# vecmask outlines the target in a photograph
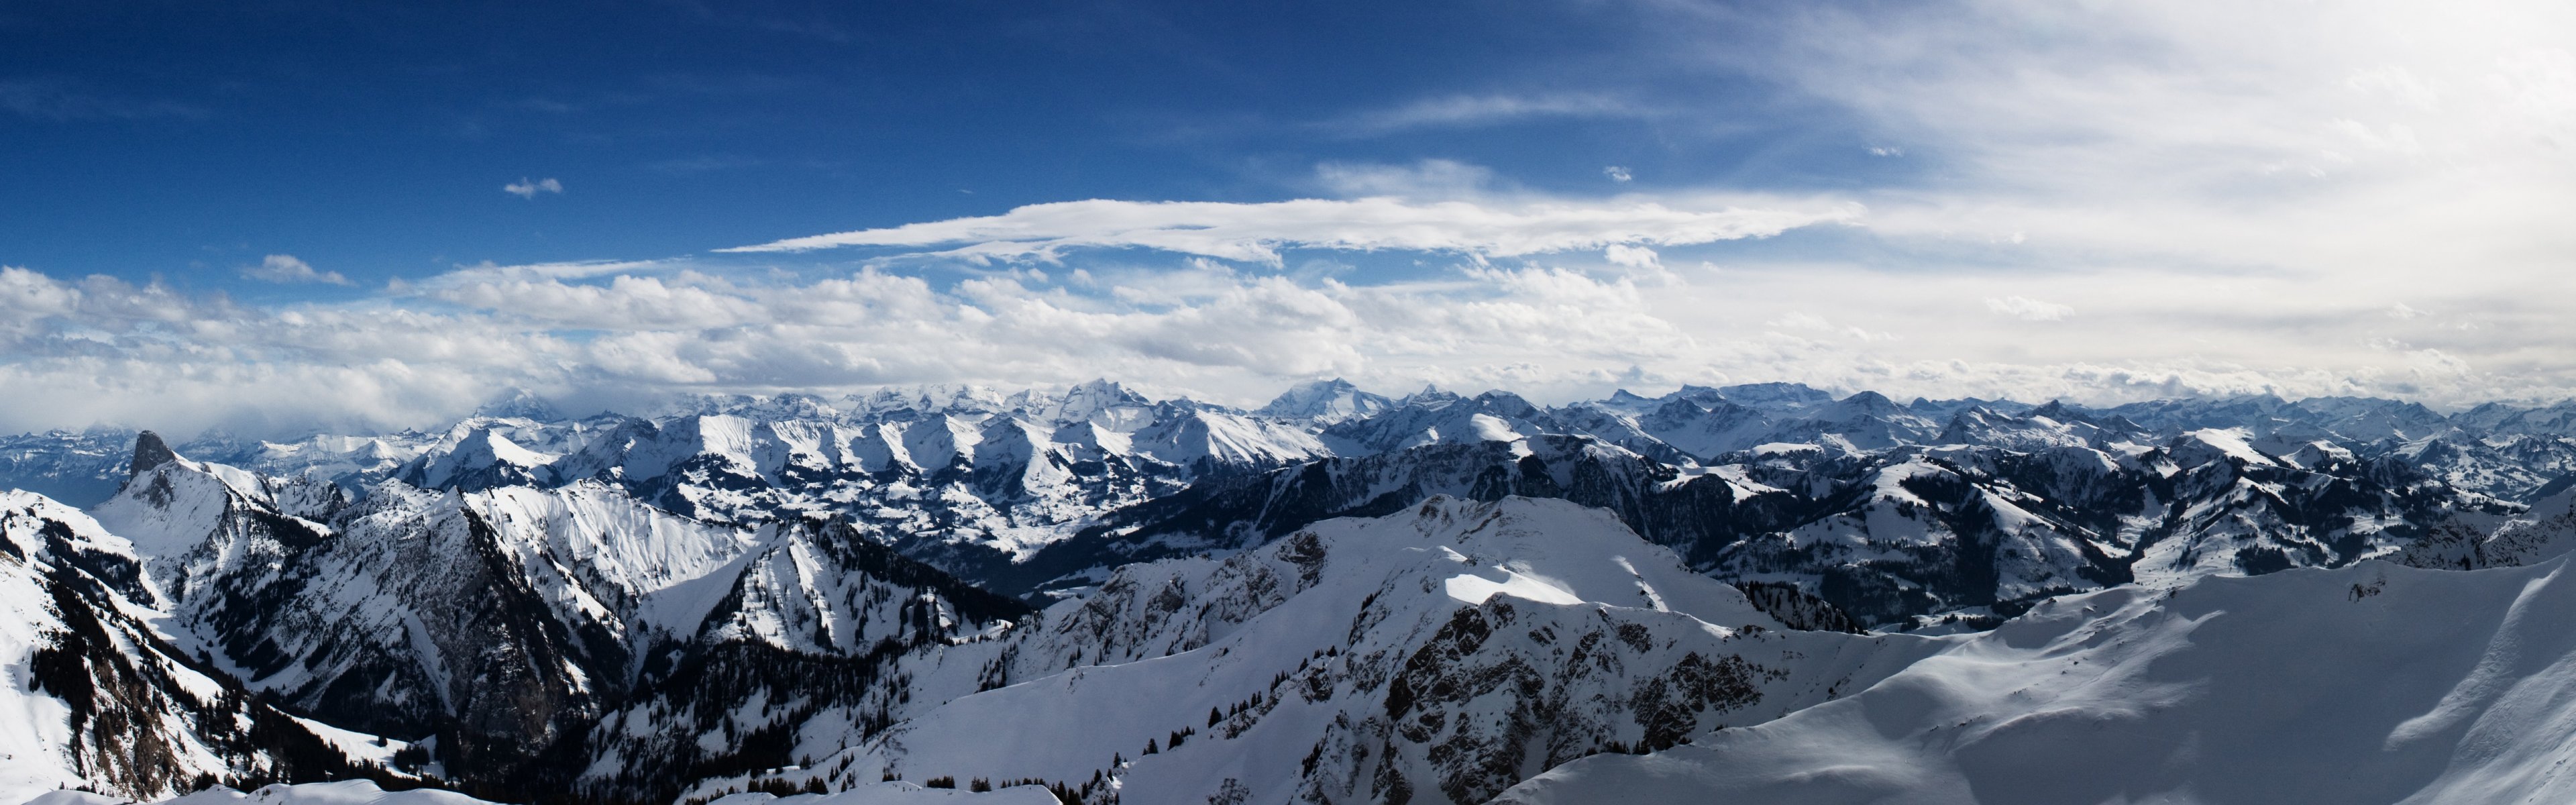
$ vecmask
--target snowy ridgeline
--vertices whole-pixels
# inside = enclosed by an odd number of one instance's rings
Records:
[[[951,541],[1015,556],[1073,532],[1085,515],[1163,495],[1206,475],[1267,469],[1327,457],[1360,458],[1429,445],[1514,441],[1540,435],[1579,435],[1675,466],[1744,464],[1760,453],[1800,448],[1838,455],[1955,444],[2035,453],[2056,447],[2160,446],[2193,431],[2236,430],[2252,453],[2312,465],[2323,459],[2395,462],[2465,492],[2528,503],[2576,466],[2576,401],[2529,410],[2495,403],[2447,416],[2404,401],[2357,398],[2170,400],[2102,408],[1980,399],[1895,401],[1867,390],[1841,397],[1794,384],[1689,387],[1652,399],[1622,392],[1605,399],[1544,408],[1504,391],[1465,396],[1430,389],[1402,398],[1378,397],[1337,381],[1306,383],[1260,409],[1244,410],[1180,399],[1156,401],[1099,380],[1056,393],[953,387],[888,390],[830,401],[808,395],[692,397],[661,411],[569,417],[524,394],[439,429],[375,433],[319,433],[287,441],[260,441],[211,432],[180,448],[188,455],[271,475],[318,476],[357,494],[390,477],[437,489],[608,480],[665,509],[695,517],[735,520],[788,511],[868,512],[901,529],[954,531]],[[88,507],[120,487],[134,430],[0,436],[0,483]]]
[[[1307,384],[1254,411],[1142,395],[1099,381],[1058,393],[999,393],[966,387],[889,391],[829,401],[805,395],[697,398],[645,416],[566,417],[530,397],[512,400],[438,430],[255,441],[208,434],[176,451],[205,464],[237,469],[273,491],[280,511],[337,529],[332,517],[379,496],[536,489],[600,501],[617,497],[677,518],[744,529],[811,516],[838,516],[870,539],[985,589],[1015,597],[1089,588],[1125,562],[1239,550],[1334,516],[1376,516],[1439,493],[1488,500],[1508,495],[1561,498],[1616,511],[1627,526],[1723,581],[1790,585],[1831,602],[1860,624],[1887,627],[1925,618],[1991,620],[2050,596],[2165,575],[2340,565],[2391,553],[2461,520],[2476,531],[2564,489],[2576,472],[2576,407],[2483,406],[2448,416],[2400,401],[2338,398],[2157,401],[2107,408],[1967,399],[1900,403],[1870,391],[1838,397],[1792,383],[1699,388],[1542,407],[1507,393],[1375,396],[1338,382]],[[138,433],[106,430],[0,438],[0,483],[90,507],[122,489]]]
[[[1326,449],[1280,467],[1181,467],[1117,437],[1064,449],[1067,421],[1133,437],[1176,407],[1022,401],[951,435],[1053,422],[1034,452],[963,439],[986,463],[866,465],[866,438],[794,423],[854,416],[785,403],[610,423],[489,419],[352,487],[349,476],[236,468],[137,438],[118,493],[86,512],[19,491],[0,499],[0,719],[37,728],[0,734],[0,804],[73,785],[154,801],[226,782],[254,799],[374,798],[387,788],[459,782],[491,798],[693,802],[831,790],[834,802],[983,801],[1163,803],[1597,801],[1630,795],[1660,799],[2239,802],[2312,789],[2345,801],[2557,799],[2550,752],[2576,735],[2547,703],[2567,695],[2552,586],[2576,535],[2576,488],[2541,483],[2527,505],[2471,491],[2432,471],[2419,416],[2349,401],[2139,410],[2116,418],[2055,406],[1966,405],[1932,436],[1923,407],[1770,386],[1546,410],[1503,396],[1321,397],[1303,426],[1273,412],[1218,412],[1304,433]],[[1606,435],[1662,414],[1706,417],[1733,405],[1765,413],[1752,448],[1704,457]],[[2299,440],[2323,413],[2394,428],[2377,442]],[[2391,769],[2324,780],[2338,763]],[[605,470],[560,475],[580,455]]]

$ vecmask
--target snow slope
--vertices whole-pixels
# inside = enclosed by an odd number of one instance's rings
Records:
[[[2378,561],[2340,570],[2294,570],[2255,578],[2209,577],[2170,591],[2130,586],[2062,598],[1919,662],[1857,694],[1765,724],[1728,730],[1654,756],[1587,758],[1524,782],[1499,800],[1516,804],[1680,801],[2001,803],[2576,802],[2576,777],[2564,773],[2576,753],[2576,585],[2564,556],[2533,566],[2474,572],[2420,570]]]

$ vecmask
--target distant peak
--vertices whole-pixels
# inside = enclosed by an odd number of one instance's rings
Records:
[[[1459,395],[1439,388],[1433,384],[1426,383],[1422,390],[1397,401],[1406,405],[1429,404],[1444,404],[1462,399]]]
[[[496,418],[521,418],[539,421],[558,421],[565,418],[551,403],[524,388],[513,387],[496,395],[475,410],[477,415]]]
[[[2079,422],[2091,424],[2094,420],[2088,412],[2059,400],[2053,400],[2027,412],[2028,416],[2039,416],[2062,422]]]
[[[1337,421],[1373,415],[1392,407],[1394,403],[1385,397],[1363,391],[1340,377],[1329,380],[1313,380],[1293,385],[1258,411],[1269,416]]]

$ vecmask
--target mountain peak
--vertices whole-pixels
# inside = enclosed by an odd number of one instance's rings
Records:
[[[2063,423],[2077,423],[2096,424],[2088,412],[2059,400],[2054,399],[2025,413],[2026,416],[2041,416]]]
[[[129,480],[164,464],[179,460],[178,456],[155,431],[145,430],[138,434],[129,466]]]
[[[1394,401],[1400,406],[1426,405],[1435,407],[1445,405],[1462,399],[1458,394],[1441,389],[1434,384],[1426,383],[1422,390]]]
[[[1371,416],[1394,407],[1396,402],[1383,396],[1363,391],[1341,378],[1301,383],[1288,389],[1256,413],[1283,418],[1335,421]]]
[[[1055,423],[1068,423],[1099,420],[1105,416],[1118,423],[1106,422],[1102,424],[1136,424],[1115,413],[1120,408],[1150,408],[1152,401],[1116,382],[1102,378],[1074,385],[1051,403],[1040,403],[1032,413]]]
[[[1817,415],[1864,416],[1888,418],[1906,415],[1907,411],[1882,394],[1874,391],[1862,391],[1832,403],[1830,407],[1820,410]]]

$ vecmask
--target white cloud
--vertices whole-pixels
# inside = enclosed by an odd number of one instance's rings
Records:
[[[1534,118],[1651,118],[1658,112],[1610,95],[1583,93],[1532,94],[1452,95],[1421,99],[1401,106],[1349,116],[1326,123],[1323,128],[1354,136],[1369,136],[1414,129],[1482,126]]]
[[[1414,202],[1389,196],[1346,200],[1306,199],[1266,203],[1083,201],[1030,205],[996,216],[974,217],[798,238],[724,250],[730,252],[791,252],[847,246],[944,247],[944,254],[972,258],[1057,259],[1068,249],[1133,247],[1247,262],[1280,265],[1282,249],[1399,250],[1505,257],[1603,248],[1613,244],[1689,245],[1773,235],[1797,227],[1852,220],[1860,212],[1854,206],[1767,199],[1657,201],[1648,199]]]
[[[1342,197],[1392,197],[1419,200],[1463,198],[1485,195],[1496,182],[1496,175],[1488,168],[1450,160],[1430,159],[1408,166],[1362,163],[1326,162],[1317,167],[1317,181],[1325,190]]]
[[[1811,313],[1800,311],[1790,311],[1777,318],[1765,322],[1766,326],[1795,329],[1816,330],[1830,330],[1833,326],[1830,321]]]
[[[304,261],[291,255],[273,254],[265,256],[259,265],[245,267],[240,271],[244,277],[274,283],[322,283],[345,286],[354,284],[336,271],[326,272],[318,271]]]
[[[2029,321],[2060,321],[2075,312],[2070,306],[2023,297],[2016,295],[1999,298],[1989,298],[1985,300],[1986,307],[1996,314]]]
[[[1612,264],[1640,269],[1662,269],[1659,254],[1649,247],[1614,244],[1605,248],[1605,259]]]
[[[899,383],[1063,384],[1106,375],[1233,404],[1257,404],[1293,379],[1339,374],[1371,387],[1511,388],[1548,401],[1603,394],[1620,384],[1789,380],[1849,391],[2109,402],[2193,394],[2382,394],[2446,403],[2552,396],[2576,387],[2576,372],[2556,359],[2570,329],[2547,303],[2496,312],[2509,347],[2480,347],[2447,327],[2384,335],[2383,301],[2350,303],[2343,315],[2280,320],[2267,301],[2296,294],[2298,283],[2259,281],[2212,287],[2157,276],[2127,290],[2139,303],[2105,311],[2069,280],[2034,279],[2029,293],[2084,303],[2087,316],[2055,325],[2063,336],[2033,341],[2024,328],[1954,315],[1985,300],[1955,285],[1845,268],[1737,264],[1720,281],[1658,285],[1555,267],[1468,266],[1441,278],[1371,284],[1243,269],[1206,259],[1147,265],[1129,261],[1061,272],[998,272],[945,282],[873,269],[812,279],[675,262],[462,268],[397,292],[351,302],[254,307],[103,278],[65,280],[14,267],[0,272],[0,383],[22,395],[0,414],[0,431],[117,423],[182,431],[220,425],[248,435],[289,435],[312,428],[435,425],[509,385],[629,409],[673,391],[839,391]],[[2248,335],[2296,326],[2315,338],[2288,346]],[[2168,316],[2191,299],[2198,312]]]
[[[551,177],[533,181],[523,177],[520,181],[507,184],[501,189],[508,193],[529,199],[540,193],[552,193],[559,194],[565,191],[562,184],[558,179]]]
[[[1613,165],[1603,167],[1603,174],[1615,183],[1626,183],[1632,181],[1634,177],[1631,171],[1627,167]]]
[[[2206,0],[2151,3],[2070,4],[2043,0],[1958,0],[1861,11],[1808,7],[1769,20],[1777,47],[1712,50],[1734,67],[1763,73],[1857,114],[1868,133],[1923,143],[1944,179],[1872,202],[1871,228],[1895,238],[1996,239],[2021,231],[2082,267],[2174,266],[2299,274],[2340,283],[2418,283],[2437,269],[2448,286],[2502,295],[2534,280],[2555,285],[2576,248],[2550,211],[2576,207],[2576,56],[2566,44],[2576,32],[2576,6],[2549,2],[2482,2],[2436,7],[2386,0],[2316,4]]]

